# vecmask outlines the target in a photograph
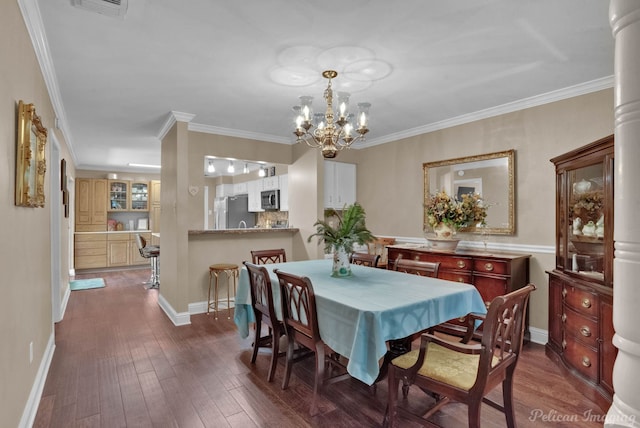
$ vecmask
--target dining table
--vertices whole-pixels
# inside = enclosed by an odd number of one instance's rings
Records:
[[[388,350],[387,342],[404,338],[449,320],[465,316],[470,312],[486,314],[486,307],[477,289],[473,285],[389,270],[358,265],[351,265],[352,276],[332,277],[332,260],[321,259],[268,264],[264,266],[269,272],[277,318],[282,319],[282,309],[279,284],[275,269],[310,278],[316,298],[317,316],[321,338],[334,351],[348,359],[347,370],[351,376],[369,385],[373,384],[380,374],[381,362]],[[249,276],[245,266],[240,271],[235,300],[234,321],[242,338],[249,337],[251,323],[255,322],[251,299]]]

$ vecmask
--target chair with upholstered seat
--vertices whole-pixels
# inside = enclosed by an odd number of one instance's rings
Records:
[[[320,336],[316,308],[315,294],[310,279],[274,269],[279,281],[282,303],[282,316],[288,343],[285,373],[281,389],[287,389],[293,364],[298,360],[294,358],[294,345],[298,344],[311,351],[315,354],[315,371],[313,393],[310,414],[314,416],[317,412],[317,396],[324,386],[333,383],[349,378],[345,364],[341,361],[341,357],[325,344]],[[329,377],[325,376],[325,367],[327,363],[330,367]],[[333,368],[339,369],[339,374],[333,375]]]
[[[269,347],[272,353],[270,367],[267,378],[268,383],[272,381],[276,369],[277,361],[279,354],[279,347],[280,337],[284,335],[284,328],[282,322],[278,320],[276,315],[273,297],[272,287],[268,272],[266,268],[245,261],[242,263],[246,266],[249,276],[251,296],[251,300],[255,318],[255,328],[256,330],[251,361],[252,365],[256,360],[258,352],[260,347]],[[262,337],[262,324],[268,326],[268,334]]]
[[[160,255],[160,246],[151,245],[147,245],[146,239],[138,233],[134,236],[136,236],[136,241],[140,254],[143,258],[150,259],[152,271],[150,281],[147,283],[150,284],[150,288],[159,288],[159,266],[158,259]]]
[[[380,256],[381,255],[364,253],[355,252],[351,254],[350,261],[352,264],[368,266],[369,267],[377,267]]]
[[[284,249],[268,249],[264,250],[251,250],[252,260],[253,264],[260,265],[260,264],[277,263],[282,263],[286,262],[286,253]]]
[[[388,380],[388,404],[384,425],[392,428],[398,426],[397,411],[414,421],[431,426],[438,426],[427,419],[452,400],[468,405],[468,426],[474,428],[480,426],[480,414],[481,404],[485,403],[505,413],[507,427],[515,427],[515,419],[513,399],[513,375],[522,349],[525,325],[524,320],[530,294],[536,288],[532,283],[522,288],[505,295],[493,298],[486,316],[468,314],[468,328],[473,329],[476,321],[480,319],[484,320],[484,328],[480,343],[468,344],[448,341],[428,333],[422,335],[420,348],[393,359],[389,367]],[[420,416],[397,406],[398,385],[401,379],[406,385],[415,385],[436,398],[436,403]],[[503,405],[490,400],[485,395],[502,383]],[[411,404],[412,410],[417,407]]]
[[[422,276],[437,277],[439,272],[440,262],[429,262],[417,260],[406,259],[402,258],[402,254],[400,254],[394,263],[393,269],[397,271]]]

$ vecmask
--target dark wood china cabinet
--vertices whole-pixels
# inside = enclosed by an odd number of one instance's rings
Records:
[[[613,205],[614,137],[612,135],[552,159],[556,169],[556,267],[549,273],[549,338],[546,348],[547,355],[559,364],[579,390],[606,410],[610,405],[613,393],[612,378],[613,366],[617,351],[612,342],[613,332],[612,305],[613,287]]]

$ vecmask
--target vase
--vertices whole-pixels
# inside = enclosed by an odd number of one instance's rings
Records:
[[[334,248],[333,256],[332,275],[330,276],[337,277],[346,277],[351,276],[350,259],[349,255],[345,249],[341,247],[337,248]]]
[[[435,234],[438,239],[452,239],[456,233],[456,226],[447,223],[441,222],[436,225],[433,228]]]
[[[455,251],[460,240],[455,238],[456,232],[457,230],[455,226],[447,223],[440,222],[432,228],[436,236],[435,237],[427,236],[426,238],[431,249],[439,251]]]

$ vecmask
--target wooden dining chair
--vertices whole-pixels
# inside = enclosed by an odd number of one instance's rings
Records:
[[[371,267],[377,267],[380,256],[381,255],[364,253],[355,252],[351,254],[350,261],[353,264],[366,266]]]
[[[252,260],[253,264],[283,263],[287,261],[286,258],[286,253],[284,249],[268,249],[264,250],[251,250]]]
[[[453,400],[468,405],[468,426],[472,428],[480,427],[480,416],[481,404],[485,403],[505,413],[507,428],[515,427],[515,419],[513,399],[513,375],[522,349],[525,324],[524,320],[530,295],[536,288],[532,283],[524,287],[510,293],[493,299],[486,316],[469,313],[467,327],[473,330],[476,320],[484,319],[484,330],[480,343],[466,344],[448,341],[428,333],[422,335],[420,349],[409,352],[392,360],[389,368],[388,379],[388,404],[383,425],[390,428],[398,426],[398,412],[414,421],[432,426],[438,425],[426,420],[443,406]],[[436,398],[435,404],[420,415],[416,415],[403,408],[397,406],[397,393],[400,380],[407,385],[415,385]],[[502,383],[503,405],[489,399],[485,395]]]
[[[387,269],[387,257],[388,251],[386,246],[395,244],[396,239],[388,237],[377,237],[372,241],[367,244],[369,254],[376,254],[380,256],[378,267],[382,268]]]
[[[278,276],[282,300],[282,314],[285,331],[288,339],[288,343],[285,373],[281,389],[287,389],[291,373],[292,365],[300,359],[294,358],[294,345],[297,344],[315,353],[315,371],[313,393],[310,414],[314,415],[318,413],[317,397],[325,385],[347,379],[351,376],[346,372],[346,365],[341,361],[341,357],[324,343],[320,336],[318,323],[314,290],[309,278],[288,273],[275,268],[274,272]],[[328,376],[325,375],[325,365],[331,366]],[[333,374],[333,368],[340,370],[338,374]]]
[[[440,262],[429,262],[402,258],[402,254],[400,254],[394,263],[393,268],[395,270],[401,272],[413,274],[420,276],[424,276],[437,278],[440,266]]]
[[[256,330],[251,361],[254,365],[260,347],[269,347],[271,350],[271,359],[270,368],[267,377],[268,382],[272,382],[277,364],[277,360],[280,354],[279,347],[280,337],[285,334],[283,323],[279,321],[276,315],[271,282],[266,268],[245,261],[242,263],[246,266],[249,276],[251,298],[255,319],[255,326]],[[262,337],[262,327],[263,323],[268,326],[268,334]]]

